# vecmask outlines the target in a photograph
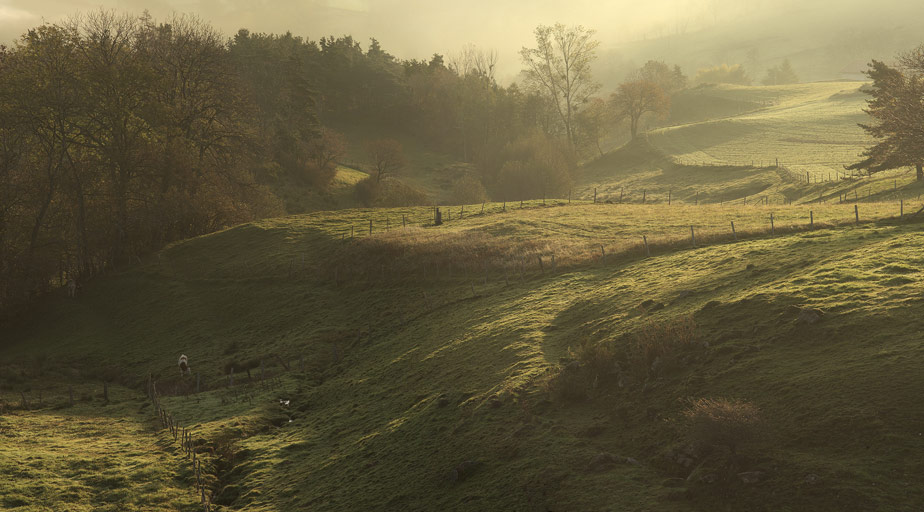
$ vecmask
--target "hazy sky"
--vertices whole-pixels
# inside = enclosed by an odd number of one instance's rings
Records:
[[[402,57],[424,58],[435,52],[446,53],[455,51],[467,42],[495,48],[508,58],[515,58],[515,50],[531,41],[533,27],[541,23],[561,22],[595,27],[603,40],[614,41],[640,37],[646,28],[659,24],[669,26],[682,17],[689,23],[709,17],[711,6],[722,4],[734,5],[738,3],[730,0],[667,0],[625,1],[576,0],[564,1],[534,0],[356,0],[0,0],[0,39],[7,42],[43,20],[54,21],[77,12],[103,7],[138,12],[147,9],[157,18],[175,11],[196,13],[230,35],[243,26],[255,31],[278,32],[288,31],[314,39],[324,35],[352,34],[364,43],[373,35],[388,49]]]
[[[900,23],[919,24],[907,16],[907,9],[924,4],[916,0],[879,0],[874,4],[864,0],[614,0],[578,0],[562,1],[538,0],[299,0],[0,0],[0,41],[9,43],[28,28],[46,21],[53,22],[73,14],[103,7],[139,13],[147,8],[157,19],[173,12],[195,13],[230,36],[240,28],[266,32],[291,32],[314,40],[326,35],[351,34],[366,47],[369,37],[375,36],[388,51],[402,58],[426,58],[435,53],[452,54],[468,43],[498,50],[502,78],[512,78],[519,66],[516,50],[532,43],[532,31],[539,24],[563,23],[584,25],[596,29],[605,51],[631,41],[656,38],[722,26],[743,26],[748,22],[760,27],[760,19],[776,19],[773,33],[788,37],[787,30],[807,30],[804,20],[810,15],[830,24],[845,25],[831,20],[851,14],[862,20],[872,16],[889,18],[890,12],[904,9],[906,14],[890,16]]]

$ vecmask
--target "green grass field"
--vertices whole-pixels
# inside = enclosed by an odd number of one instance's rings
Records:
[[[824,176],[844,171],[842,166],[856,162],[859,154],[871,141],[857,124],[868,120],[862,110],[869,96],[861,92],[862,82],[822,82],[784,86],[750,87],[724,85],[699,88],[683,93],[734,101],[764,104],[768,106],[732,115],[655,130],[649,137],[652,143],[679,161],[723,165],[758,166],[779,163],[796,173],[807,172]]]
[[[924,185],[915,181],[913,170],[906,169],[883,172],[870,177],[845,172],[844,166],[855,162],[871,141],[857,124],[868,120],[864,110],[868,96],[860,90],[864,84],[859,82],[823,82],[782,86],[752,87],[724,85],[699,87],[682,92],[676,100],[676,124],[649,132],[646,138],[627,145],[585,165],[581,182],[575,188],[574,195],[583,199],[592,198],[595,189],[602,200],[640,202],[644,193],[649,202],[666,202],[670,192],[673,201],[717,203],[768,200],[771,204],[840,202],[844,196],[851,201],[919,200]]]
[[[83,380],[74,379],[74,406],[69,406],[68,390],[59,384],[69,379],[51,373],[40,378],[30,376],[27,388],[31,410],[0,413],[0,471],[4,476],[0,483],[0,509],[29,511],[62,510],[80,511],[165,510],[200,511],[188,470],[184,472],[179,456],[172,450],[166,437],[155,432],[151,406],[136,390],[114,386],[109,392],[111,403],[107,404],[102,400],[102,386],[94,386]],[[2,399],[19,400],[3,392]],[[11,371],[12,367],[4,366],[4,372]]]
[[[148,374],[156,380],[163,404],[181,425],[192,428],[215,511],[489,510],[828,511],[916,510],[923,501],[924,411],[916,404],[924,382],[918,361],[924,346],[924,278],[921,186],[903,171],[850,180],[822,180],[833,164],[864,145],[856,132],[859,84],[826,83],[772,88],[699,88],[685,94],[712,95],[706,111],[686,110],[686,124],[664,129],[588,164],[572,199],[442,207],[444,225],[433,226],[433,208],[344,209],[262,220],[181,242],[85,285],[76,301],[56,292],[2,331],[0,364],[0,508],[15,510],[200,510],[189,465],[143,395]],[[760,410],[762,434],[732,452],[692,450],[691,431],[680,421],[690,399],[746,399]],[[632,356],[650,332],[678,324],[695,325],[688,343],[642,365]],[[352,186],[364,173],[342,167],[330,198],[285,198],[308,209],[352,206]],[[588,346],[613,355],[603,379],[579,383],[577,395],[561,393],[570,368],[591,365]],[[182,352],[200,378],[201,392],[175,368]],[[438,191],[445,176],[439,173],[422,186]],[[416,171],[442,164],[424,154]],[[111,382],[109,403],[100,396],[104,381]],[[807,183],[797,174],[804,169],[820,181]],[[68,404],[68,386],[75,389],[75,405]]]
[[[174,452],[143,399],[143,378],[152,371],[164,393],[190,386],[175,371],[176,355],[186,353],[206,392],[163,399],[166,407],[210,446],[232,445],[236,462],[210,476],[217,510],[496,509],[630,510],[912,510],[924,497],[919,485],[924,469],[912,455],[924,447],[919,431],[924,415],[914,404],[923,383],[915,355],[921,350],[921,224],[893,219],[771,235],[759,232],[770,211],[785,225],[805,222],[806,206],[751,207],[581,204],[546,206],[534,203],[455,219],[440,227],[422,227],[429,210],[349,210],[262,221],[174,245],[137,266],[122,269],[88,286],[77,301],[52,296],[5,339],[2,357],[5,432],[49,441],[42,447],[6,442],[0,464],[20,464],[23,448],[47,454],[32,472],[19,472],[0,489],[10,506],[63,508],[71,502],[123,510],[181,509],[196,501],[188,475],[170,476]],[[544,384],[582,340],[622,347],[647,325],[689,316],[696,320],[696,339],[709,345],[684,354],[682,364],[663,375],[628,384],[601,386],[582,402],[553,399]],[[770,434],[742,451],[739,470],[764,472],[759,483],[715,486],[685,479],[690,471],[667,462],[667,455],[687,441],[676,422],[687,398],[715,396],[748,399],[760,407]],[[465,235],[475,233],[486,246],[522,248],[607,243],[612,255],[605,265],[596,255],[539,270],[538,264],[484,270]],[[107,494],[106,485],[80,473],[58,476],[52,453],[62,449],[76,459],[98,457],[101,442],[118,443],[125,464],[146,464],[152,474],[125,478],[150,490]],[[129,387],[106,407],[97,398],[71,407],[18,411],[19,390],[60,404],[64,379],[36,375],[37,360],[49,375],[66,375],[93,390],[101,386],[95,365],[112,368]],[[652,258],[615,248],[649,232],[682,239],[689,223],[720,230],[732,218],[749,234],[737,243],[717,238],[694,250],[682,242],[661,244]],[[262,359],[279,386],[263,387],[239,372],[234,389],[227,389],[227,363]],[[98,437],[96,422],[80,423],[87,415],[119,424],[119,438],[77,446],[71,436]],[[597,471],[587,469],[600,451],[638,460]],[[809,306],[827,312],[819,325],[798,326],[798,310]],[[822,223],[852,213],[852,205],[830,205],[816,209]],[[342,240],[347,225],[366,225],[373,216],[374,235]],[[451,482],[447,475],[466,460],[480,463],[463,481]],[[894,202],[859,205],[891,218]],[[437,258],[426,243],[435,238],[437,248],[459,248]],[[395,228],[402,215],[413,215],[414,228]],[[638,307],[648,299],[665,306],[654,312]],[[379,233],[387,216],[392,230]],[[79,498],[65,489],[84,488]]]

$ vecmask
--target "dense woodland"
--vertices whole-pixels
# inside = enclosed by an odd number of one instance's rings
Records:
[[[493,77],[496,55],[469,46],[450,59],[435,54],[429,61],[397,60],[373,39],[366,49],[348,36],[311,41],[290,35],[253,34],[243,29],[229,40],[205,23],[182,15],[165,21],[101,11],[62,23],[37,26],[0,55],[0,311],[72,280],[79,281],[171,242],[263,216],[285,213],[273,189],[294,182],[321,192],[328,186],[348,142],[327,125],[357,123],[401,131],[473,165],[479,174],[459,178],[459,196],[480,200],[489,195],[511,200],[559,194],[573,183],[578,151],[595,144],[608,117],[600,111],[588,116],[579,107],[596,88],[589,76],[590,47],[581,81],[585,95],[569,97],[566,117],[556,99],[538,88],[500,87]],[[401,166],[401,146],[390,140],[367,141],[366,153],[378,171],[356,190],[365,203],[376,203],[386,171]],[[545,31],[547,52],[568,33],[563,26]],[[411,194],[406,201],[425,202],[427,197]],[[592,46],[591,31],[577,32]]]
[[[370,176],[354,188],[358,202],[368,205],[427,204],[433,200],[394,176],[406,162],[400,143],[392,139],[350,140],[332,127],[360,126],[377,133],[398,133],[469,164],[469,174],[458,176],[451,193],[458,203],[565,196],[577,178],[580,161],[603,153],[600,142],[620,123],[636,138],[642,117],[666,119],[673,95],[688,86],[681,68],[650,60],[613,93],[605,96],[590,72],[598,44],[591,29],[559,25],[537,27],[534,44],[520,51],[524,69],[520,82],[504,86],[495,81],[496,53],[469,45],[450,57],[436,54],[427,60],[402,60],[388,53],[374,38],[364,47],[350,36],[323,37],[316,41],[293,36],[240,31],[229,39],[196,17],[176,16],[166,21],[102,11],[31,29],[10,47],[0,47],[0,312],[70,281],[79,283],[105,269],[131,261],[168,243],[260,217],[287,213],[277,192],[295,186],[307,192],[325,194],[350,143]]]

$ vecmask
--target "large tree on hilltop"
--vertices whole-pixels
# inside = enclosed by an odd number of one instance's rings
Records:
[[[892,67],[880,61],[873,61],[867,74],[874,83],[869,93],[871,97],[865,110],[873,119],[873,124],[859,124],[866,132],[879,142],[862,152],[863,160],[845,167],[849,170],[863,169],[870,173],[910,166],[915,167],[918,181],[924,181],[924,74],[924,46],[902,57],[900,67]]]
[[[528,86],[540,92],[552,102],[563,126],[570,148],[575,149],[575,117],[581,105],[586,101],[599,89],[600,85],[592,79],[591,68],[599,42],[593,39],[594,31],[581,26],[567,27],[559,23],[553,26],[541,25],[535,29],[536,48],[522,48],[520,54],[525,67],[523,72]]]

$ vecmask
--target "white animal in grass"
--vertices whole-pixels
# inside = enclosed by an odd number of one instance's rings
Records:
[[[184,354],[180,356],[178,363],[181,375],[189,375],[191,370],[189,366],[187,356]]]

